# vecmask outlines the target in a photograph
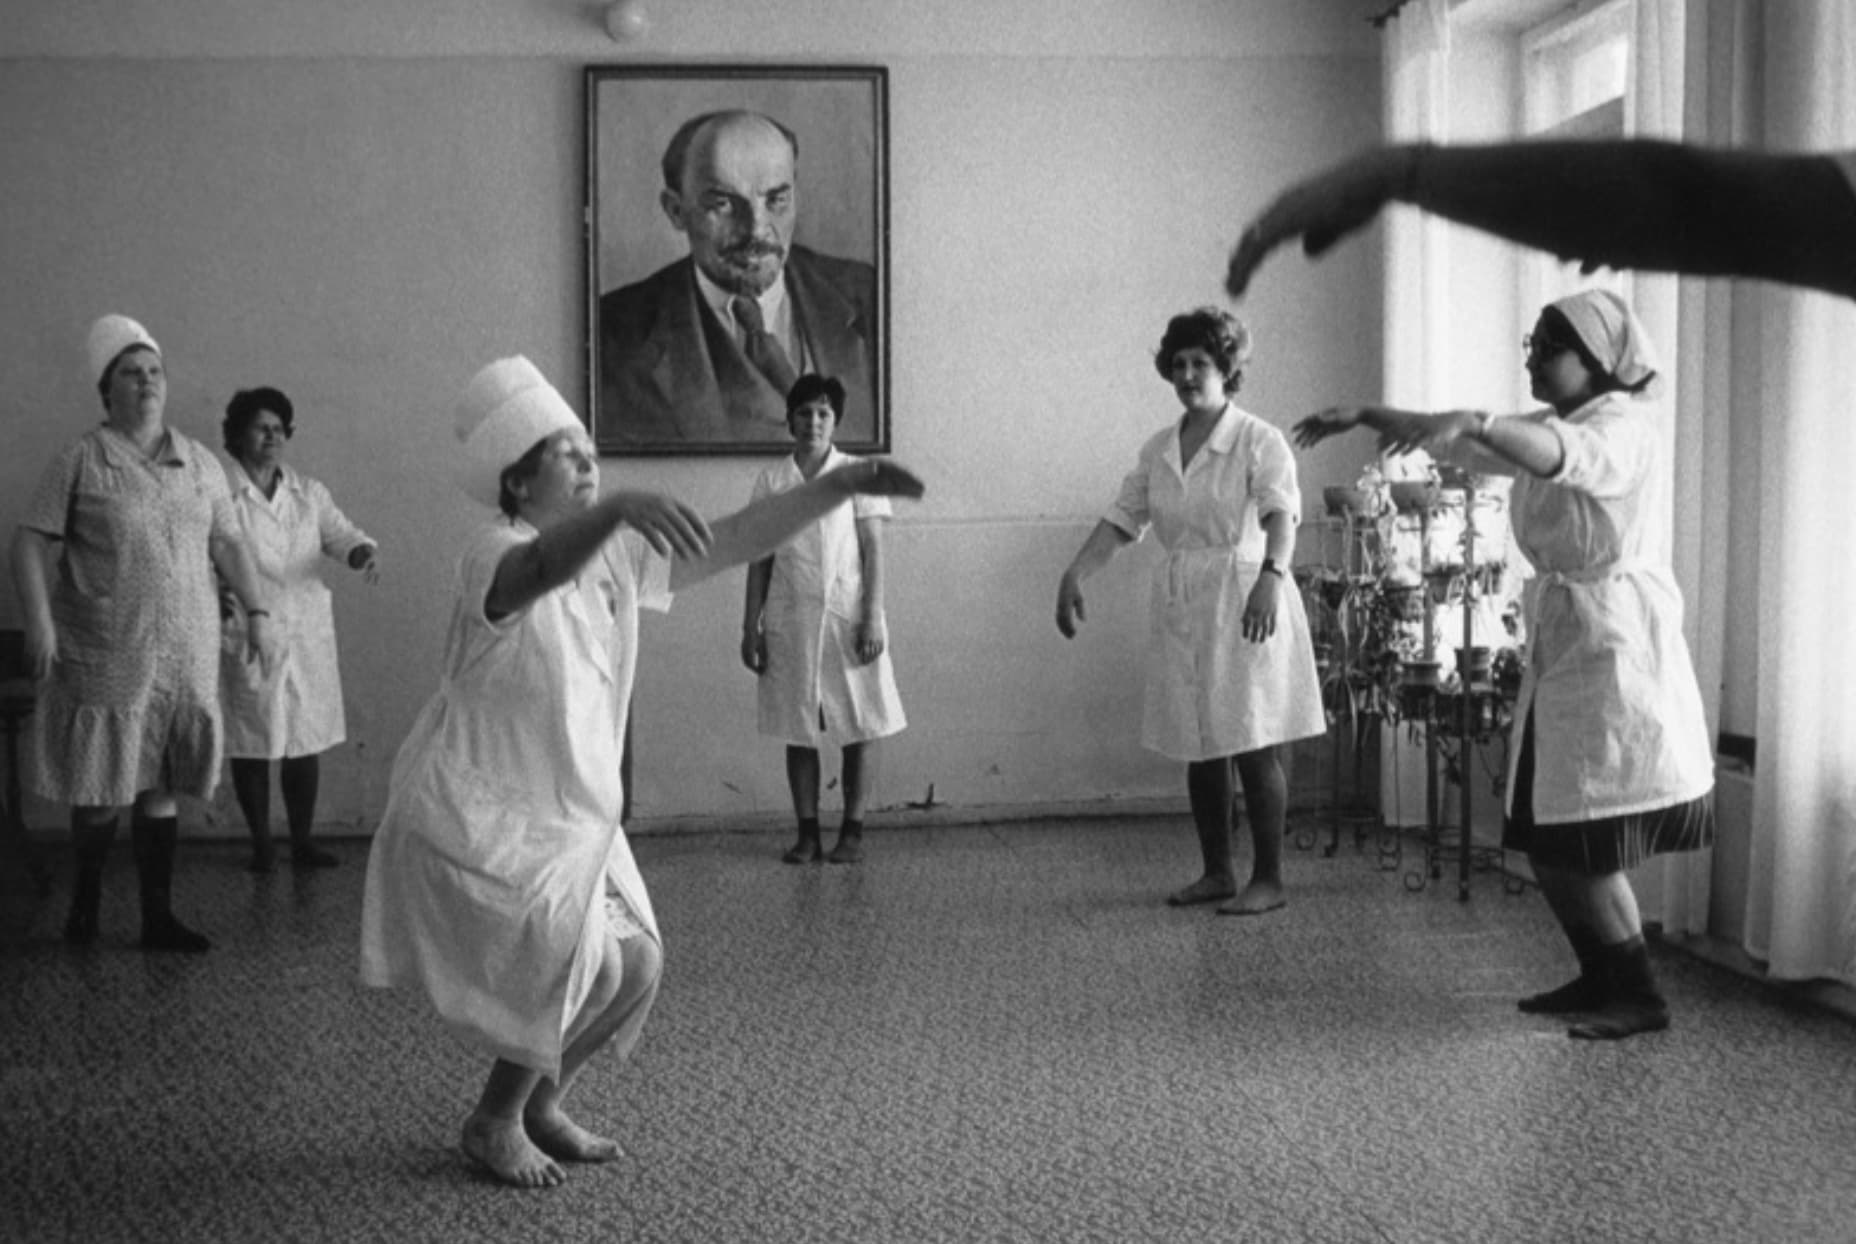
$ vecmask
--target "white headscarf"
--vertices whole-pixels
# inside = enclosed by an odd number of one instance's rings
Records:
[[[501,474],[544,438],[582,424],[568,404],[531,362],[521,355],[495,361],[479,371],[467,385],[455,408],[455,435],[461,447],[456,479],[466,495],[493,508],[499,505]]]
[[[107,314],[96,320],[90,328],[87,343],[87,354],[90,380],[94,383],[101,381],[110,367],[123,352],[133,347],[144,347],[160,355],[160,347],[143,326],[131,318],[118,314]]]
[[[1588,289],[1549,304],[1564,316],[1586,349],[1610,374],[1633,391],[1658,370],[1658,359],[1644,329],[1629,304],[1610,290]]]

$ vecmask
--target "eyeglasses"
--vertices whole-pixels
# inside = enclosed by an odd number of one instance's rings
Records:
[[[1543,360],[1571,350],[1572,346],[1549,335],[1528,334],[1521,337],[1521,346],[1526,357]]]

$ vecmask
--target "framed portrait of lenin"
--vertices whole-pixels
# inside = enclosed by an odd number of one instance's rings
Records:
[[[590,66],[584,71],[587,130],[586,220],[588,420],[601,453],[619,455],[779,454],[791,451],[785,399],[796,377],[810,372],[837,378],[847,394],[834,442],[849,453],[889,451],[888,325],[887,74],[882,67]]]

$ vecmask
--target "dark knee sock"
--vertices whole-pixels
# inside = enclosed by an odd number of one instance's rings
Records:
[[[73,811],[71,821],[75,863],[72,898],[65,929],[65,939],[74,944],[87,944],[95,940],[98,930],[102,881],[109,849],[117,827],[115,816],[98,823]]]
[[[329,867],[338,863],[338,857],[312,845],[310,841],[319,786],[319,755],[283,759],[280,765],[281,787],[289,829],[293,862],[296,866]]]
[[[798,835],[794,845],[785,852],[782,858],[786,863],[805,863],[815,861],[820,857],[821,849],[820,845],[821,831],[820,823],[816,817],[805,817],[798,820]]]
[[[270,793],[269,762],[261,759],[235,758],[230,761],[230,771],[236,800],[246,821],[254,849],[252,868],[257,871],[268,871],[273,861],[269,814]]]
[[[846,818],[842,823],[838,840],[829,857],[831,863],[857,863],[864,857],[861,842],[863,826],[862,821]]]
[[[178,827],[177,817],[148,817],[138,811],[132,815],[132,838],[138,873],[142,910],[142,946],[147,949],[172,950],[195,953],[210,949],[210,940],[181,924],[171,911],[171,890],[174,859],[177,851]]]
[[[1620,944],[1602,947],[1599,953],[1605,982],[1605,1003],[1590,1019],[1569,1028],[1567,1033],[1574,1038],[1593,1040],[1614,1040],[1667,1028],[1670,1022],[1667,1004],[1655,982],[1644,939],[1639,934]]]
[[[280,781],[292,845],[307,842],[312,829],[319,788],[319,764],[317,755],[284,759],[280,765]]]
[[[1521,999],[1517,1006],[1522,1012],[1540,1014],[1566,1014],[1596,1010],[1604,1004],[1607,978],[1603,966],[1603,945],[1595,932],[1582,926],[1567,926],[1563,930],[1580,964],[1580,975],[1573,980],[1555,989]]]

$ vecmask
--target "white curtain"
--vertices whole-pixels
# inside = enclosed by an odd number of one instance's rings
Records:
[[[1387,213],[1385,233],[1384,342],[1383,395],[1389,405],[1422,410],[1438,406],[1449,355],[1446,334],[1450,223],[1401,205]],[[1449,0],[1414,0],[1402,7],[1386,28],[1383,116],[1388,142],[1449,140]],[[1380,806],[1384,822],[1395,827],[1426,824],[1426,749],[1389,727],[1380,733]],[[1423,477],[1423,454],[1384,459],[1380,466],[1390,477]]]
[[[1754,791],[1754,832],[1747,915],[1747,948],[1780,979],[1828,977],[1856,984],[1856,561],[1849,552],[1856,523],[1856,307],[1828,296],[1773,289],[1761,291],[1761,400],[1756,411],[1741,412],[1761,420],[1758,765]],[[1786,0],[1763,6],[1764,146],[1781,149],[1838,150],[1856,149],[1856,7],[1845,0]]]
[[[1384,395],[1389,404],[1415,409],[1433,408],[1439,377],[1448,363],[1444,333],[1449,222],[1400,206],[1389,212],[1386,224]],[[1449,0],[1413,0],[1387,25],[1383,109],[1388,142],[1448,141]]]
[[[1722,652],[1720,627],[1703,625],[1721,616],[1724,589],[1724,544],[1704,542],[1711,518],[1722,510],[1701,485],[1709,462],[1725,455],[1723,431],[1709,438],[1708,418],[1716,413],[1724,420],[1725,408],[1706,397],[1721,391],[1707,387],[1705,323],[1689,324],[1681,315],[1681,295],[1706,298],[1706,284],[1692,281],[1684,291],[1673,276],[1634,273],[1628,294],[1649,335],[1673,362],[1663,379],[1665,402],[1672,415],[1671,448],[1662,494],[1673,498],[1670,524],[1672,561],[1687,604],[1685,628],[1711,729],[1718,726]],[[1679,139],[1684,136],[1685,40],[1688,0],[1635,0],[1631,36],[1631,56],[1626,92],[1626,131],[1634,136]],[[1708,930],[1712,851],[1654,858],[1632,874],[1645,919],[1657,921],[1670,933],[1701,934]],[[1706,574],[1708,558],[1720,558],[1719,574]]]

